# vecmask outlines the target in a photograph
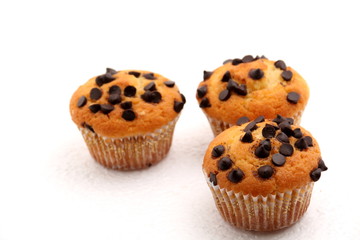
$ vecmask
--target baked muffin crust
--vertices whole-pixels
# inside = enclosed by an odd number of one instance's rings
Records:
[[[106,73],[92,78],[76,90],[71,99],[70,104],[70,111],[72,119],[79,128],[85,127],[103,136],[107,137],[116,138],[143,134],[152,132],[172,121],[177,117],[182,109],[185,102],[185,97],[180,93],[178,88],[174,82],[158,74],[147,71],[131,70],[116,71],[108,68]]]
[[[277,114],[287,117],[293,117],[305,108],[309,97],[309,89],[304,79],[293,69],[280,60],[275,62],[262,57],[253,58],[252,56],[248,55],[241,59],[236,59],[225,61],[223,66],[221,66],[212,72],[204,71],[204,80],[199,84],[196,96],[200,107],[208,116],[231,124],[235,124],[237,119],[243,116],[247,116],[252,120],[261,115],[269,119],[275,118]]]
[[[292,120],[279,116],[273,120],[265,120],[261,117],[251,122],[243,123],[239,126],[234,126],[226,130],[217,136],[210,144],[204,156],[203,168],[204,172],[213,184],[225,189],[229,191],[240,192],[244,194],[250,194],[254,196],[261,195],[265,196],[277,192],[283,192],[304,186],[312,181],[316,181],[320,178],[321,172],[328,169],[321,158],[321,154],[319,146],[317,142],[308,131],[299,126],[292,125]]]

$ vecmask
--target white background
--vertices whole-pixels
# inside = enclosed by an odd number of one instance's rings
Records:
[[[207,1],[188,1],[87,1],[0,1],[0,113],[0,239],[262,239],[360,239],[360,214],[358,192],[360,162],[359,119],[355,116],[359,111],[359,33],[360,13],[355,1]],[[273,233],[257,233],[238,230],[225,223],[218,213],[201,171],[203,153],[212,137],[210,128],[194,97],[197,85],[202,79],[202,70],[213,70],[229,58],[242,57],[247,54],[264,55],[273,60],[283,59],[306,79],[311,89],[311,96],[301,124],[319,140],[323,157],[329,169],[315,185],[311,204],[305,216],[293,227]],[[139,69],[154,71],[174,80],[188,99],[176,129],[171,150],[167,158],[159,164],[147,170],[131,172],[119,172],[105,169],[92,160],[78,130],[71,120],[68,108],[70,97],[77,87],[92,77],[103,73],[108,66],[118,70]]]

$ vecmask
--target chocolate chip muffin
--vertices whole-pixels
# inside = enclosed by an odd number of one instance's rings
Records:
[[[212,72],[204,71],[204,76],[203,80],[199,85],[196,96],[200,106],[207,117],[214,133],[216,135],[235,124],[240,117],[245,116],[253,120],[257,117],[262,115],[270,119],[275,118],[277,114],[294,119],[295,123],[300,123],[301,115],[307,103],[309,96],[309,89],[304,79],[293,69],[285,64],[283,60],[273,61],[269,60],[264,57],[255,57],[248,55],[241,59],[237,59],[226,60],[223,65]]]
[[[222,132],[211,142],[204,157],[203,170],[219,211],[224,219],[233,225],[247,230],[264,231],[273,231],[289,226],[297,221],[305,212],[309,204],[314,182],[318,181],[322,172],[328,169],[322,160],[319,145],[309,132],[299,126],[293,125],[293,120],[279,116],[272,120],[265,120],[262,116],[250,122],[242,121],[241,126],[234,126]]]
[[[132,70],[118,71],[108,68],[104,74],[92,78],[76,90],[70,101],[70,110],[72,119],[80,130],[93,158],[101,164],[110,168],[122,170],[128,170],[146,168],[158,162],[166,156],[171,145],[174,128],[179,115],[185,103],[185,97],[180,92],[174,82],[158,74],[146,71],[136,71]]]

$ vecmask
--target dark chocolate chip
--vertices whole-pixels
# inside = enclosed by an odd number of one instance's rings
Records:
[[[286,65],[284,61],[280,60],[279,60],[274,63],[275,67],[280,69],[284,71],[286,70]]]
[[[100,99],[102,95],[102,91],[98,88],[92,88],[90,92],[90,97],[92,100],[96,100]]]
[[[174,111],[178,113],[181,112],[182,108],[183,110],[184,102],[180,102],[175,100],[174,103],[174,108],[173,106]]]
[[[315,182],[319,180],[321,176],[321,171],[323,171],[319,168],[317,168],[315,169],[310,172],[310,176],[313,181]]]
[[[102,85],[110,82],[114,80],[115,80],[115,76],[114,78],[110,72],[105,73],[107,74],[99,75],[95,80],[95,81],[98,86],[102,86]]]
[[[295,92],[291,92],[289,93],[288,93],[287,97],[287,101],[291,103],[295,104],[299,101],[300,97],[301,96],[297,93]]]
[[[100,104],[93,104],[89,106],[89,108],[91,112],[96,113],[101,109]]]
[[[127,86],[124,90],[124,95],[127,97],[133,97],[135,96],[136,92],[137,91],[135,87],[131,86]]]
[[[106,68],[106,73],[108,73],[112,75],[116,74],[117,72],[117,71],[111,68]]]
[[[269,156],[270,155],[270,151],[266,149],[266,145],[260,145],[256,148],[255,153],[255,155],[260,158],[265,158]]]
[[[262,130],[262,135],[266,138],[273,138],[275,136],[276,132],[275,128],[271,125],[267,124],[266,125]]]
[[[94,129],[92,128],[93,127],[84,122],[83,125],[83,127],[91,131],[91,132],[95,133]]]
[[[146,91],[152,91],[156,90],[156,87],[155,82],[151,82],[145,86],[144,89]]]
[[[247,93],[247,89],[246,85],[243,84],[239,85],[238,83],[231,79],[230,78],[227,85],[227,89],[230,91],[232,91],[239,95],[245,96]]]
[[[266,140],[262,140],[260,143],[260,145],[261,145],[266,149],[264,150],[270,151],[271,149],[271,143],[270,139],[264,139]]]
[[[238,65],[243,62],[242,59],[236,58],[232,60],[232,65],[236,66],[237,65]]]
[[[290,81],[292,79],[293,75],[293,73],[291,71],[287,70],[288,71],[283,71],[281,74],[282,78],[286,81]]]
[[[152,92],[148,91],[145,91],[147,92],[143,92],[145,93],[141,95],[141,98],[146,102],[150,102],[148,103],[152,102]]]
[[[286,156],[290,156],[292,155],[294,150],[292,145],[288,143],[283,143],[280,147],[279,151],[282,155]]]
[[[85,105],[86,105],[87,101],[87,98],[85,96],[81,96],[78,100],[77,105],[77,107],[81,108],[82,107]]]
[[[233,88],[233,91],[237,94],[242,96],[246,96],[247,94],[247,86],[245,84],[241,84],[236,86]]]
[[[230,72],[228,70],[223,76],[221,80],[223,82],[228,82],[231,78]]]
[[[137,78],[142,74],[139,72],[133,71],[128,72],[129,75],[132,75],[136,77]]]
[[[283,121],[277,125],[281,128],[280,129],[287,127],[291,127],[290,123],[286,120]]]
[[[293,137],[298,138],[298,139],[302,137],[303,135],[303,134],[300,128],[297,128],[293,130]]]
[[[120,107],[125,110],[133,108],[132,107],[132,102],[128,101],[122,103],[121,102]]]
[[[219,145],[215,146],[212,150],[212,154],[211,152],[212,158],[216,158],[221,156],[225,151],[225,147],[222,145]]]
[[[308,146],[306,140],[303,138],[301,138],[297,140],[294,145],[295,145],[296,148],[302,151],[303,150],[308,148]]]
[[[290,125],[293,125],[294,123],[294,119],[292,118],[286,118],[286,119]]]
[[[265,118],[265,117],[261,115],[262,116],[259,116],[253,121],[257,123],[264,122]]]
[[[235,88],[239,86],[239,84],[233,80],[231,79],[230,78],[227,84],[227,89],[231,91],[235,89]]]
[[[164,83],[167,87],[171,88],[175,86],[175,82],[173,81],[165,81]]]
[[[122,114],[122,118],[126,120],[127,121],[133,121],[136,117],[135,112],[129,109],[127,110],[125,110]]]
[[[244,178],[244,174],[242,170],[238,169],[233,169],[235,170],[230,171],[228,175],[227,176],[228,180],[232,182],[233,183],[239,183]]]
[[[209,178],[210,182],[212,182],[215,187],[217,185],[217,181],[216,174],[215,174],[211,172],[210,173],[210,177]]]
[[[274,173],[274,169],[269,165],[265,165],[258,168],[258,173],[259,177],[263,178],[264,179],[269,179]]]
[[[264,73],[261,69],[257,68],[258,69],[251,69],[249,72],[249,77],[250,77],[255,80],[259,80],[259,79],[263,78],[264,74]]]
[[[280,129],[278,126],[266,123],[265,127],[268,127],[269,126],[274,128],[275,130],[276,131]]]
[[[278,125],[280,127],[281,131],[285,133],[286,135],[290,137],[291,136],[293,136],[293,131],[289,122],[287,121],[289,120],[286,120],[282,122]]]
[[[287,135],[285,133],[281,132],[276,136],[276,139],[282,143],[289,143],[289,139]]]
[[[181,98],[183,103],[185,104],[186,103],[186,99],[184,95],[180,93]]]
[[[224,61],[223,64],[224,65],[230,62],[232,62],[232,59],[228,59]]]
[[[103,74],[102,83],[104,84],[109,83],[117,78],[113,77],[111,73],[109,72],[107,73],[104,75]]]
[[[108,100],[109,103],[113,104],[117,104],[121,102],[121,96],[119,94],[115,93],[111,94],[110,93]]]
[[[282,115],[277,114],[277,117],[274,119],[272,121],[278,124],[279,124],[286,120],[287,119],[281,116]]]
[[[155,80],[156,78],[154,75],[154,73],[145,73],[147,74],[143,74],[143,77],[149,80]]]
[[[285,164],[286,160],[285,156],[281,155],[283,154],[277,153],[273,155],[272,158],[272,163],[276,166],[283,166]]]
[[[249,131],[247,131],[241,139],[241,142],[249,143],[253,142],[253,140],[252,133]]]
[[[213,72],[207,71],[203,71],[203,79],[204,81],[208,80],[211,76]]]
[[[110,87],[108,93],[109,91],[110,96],[112,94],[116,94],[120,95],[121,93],[121,88],[119,86],[115,85],[114,85]]]
[[[114,106],[113,106],[109,104],[101,104],[100,107],[101,107],[101,111],[102,113],[107,114],[114,110]]]
[[[228,157],[225,157],[221,158],[219,161],[218,159],[217,165],[218,169],[222,171],[225,171],[231,168],[232,164],[232,160]]]
[[[242,117],[241,117],[237,120],[236,124],[239,126],[240,126],[245,123],[249,122],[250,120],[248,117],[244,116]]]
[[[148,91],[145,92],[145,93],[141,95],[141,97],[145,102],[152,103],[158,103],[160,102],[162,98],[161,94],[157,91],[152,92]]]
[[[328,169],[323,160],[321,158],[318,163],[318,168],[319,168],[323,171],[329,170]]]
[[[155,91],[151,93],[152,95],[152,102],[155,103],[159,103],[162,99],[162,95],[159,93],[161,92]]]
[[[276,131],[280,129],[277,125],[267,124],[265,125],[269,125],[275,128]]]
[[[95,80],[96,84],[100,87],[104,84],[103,79],[104,79],[104,75],[99,75],[101,76],[97,76]]]
[[[312,147],[313,145],[313,141],[311,137],[310,136],[306,136],[304,137],[303,137],[306,142],[308,146]]]
[[[252,55],[247,55],[243,57],[242,60],[243,63],[246,63],[254,61],[254,59]]]
[[[259,56],[257,55],[254,59],[254,61],[260,59],[268,59],[263,55]]]
[[[208,98],[203,98],[200,103],[200,105],[199,103],[200,108],[204,108],[211,107],[211,106],[210,102]]]
[[[205,85],[202,86],[197,89],[197,96],[200,98],[202,98],[206,95],[207,91],[207,86]]]
[[[257,129],[258,128],[256,124],[258,124],[254,121],[253,121],[249,123],[248,123],[246,127],[245,127],[243,131],[245,132],[249,131],[253,131]]]
[[[231,95],[231,93],[228,89],[224,89],[226,90],[221,91],[219,95],[219,100],[221,101],[225,101],[229,99]]]

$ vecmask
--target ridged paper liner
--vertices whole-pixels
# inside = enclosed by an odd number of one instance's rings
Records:
[[[95,160],[104,166],[109,168],[121,170],[132,170],[146,168],[158,162],[165,157],[169,150],[172,142],[172,138],[176,122],[178,118],[177,118],[160,128],[151,133],[142,135],[130,136],[122,138],[110,138],[101,136],[85,128],[79,128],[90,152],[90,153]]]
[[[261,195],[255,197],[249,194],[235,193],[232,191],[228,191],[212,184],[207,176],[207,181],[215,201],[217,207],[220,213],[225,220],[235,226],[246,230],[261,231],[272,231],[281,229],[290,226],[299,220],[307,210],[310,200],[313,187],[313,181],[303,187],[282,193],[270,194],[265,197]]]
[[[207,116],[207,118],[209,122],[214,135],[215,136],[216,136],[225,130],[233,126],[233,124],[232,124]],[[295,125],[299,125],[301,121],[301,118],[303,111],[300,111],[295,114],[295,115],[290,118],[292,118],[294,119],[294,123]]]

